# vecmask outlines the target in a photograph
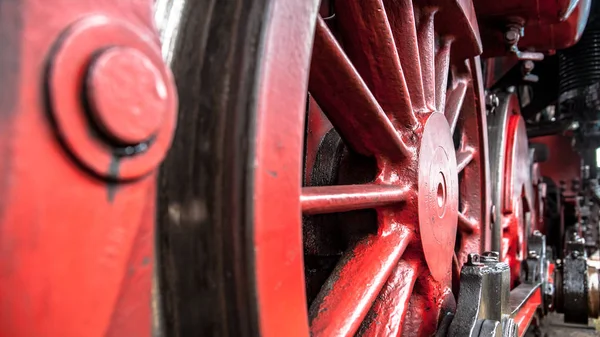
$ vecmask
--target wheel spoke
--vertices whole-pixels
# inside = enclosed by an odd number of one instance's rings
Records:
[[[386,284],[377,298],[369,314],[372,319],[367,319],[368,324],[361,335],[363,337],[374,336],[396,336],[400,335],[408,309],[409,300],[413,290],[415,282],[424,267],[421,259],[409,259],[400,261],[388,279]]]
[[[453,296],[446,287],[442,286],[429,275],[422,273],[417,280],[413,292],[410,299],[409,308],[402,331],[401,336],[433,336],[437,329],[440,312],[451,312],[455,310],[455,301]]]
[[[383,0],[394,36],[395,42],[403,69],[411,100],[412,106],[415,111],[422,112],[427,110],[425,101],[418,46],[415,20],[412,0]]]
[[[422,14],[419,18],[417,34],[422,75],[425,100],[428,108],[433,111],[435,108],[435,60],[434,56],[435,50],[435,43],[434,22],[435,10],[425,8]]]
[[[411,155],[411,150],[406,146],[366,85],[350,62],[321,18],[317,22],[309,83],[309,90],[317,102],[346,143],[356,151],[364,155],[374,155],[380,153],[393,160],[398,160]]]
[[[456,82],[454,87],[450,91],[447,95],[445,111],[444,112],[447,120],[450,126],[451,132],[454,133],[463,103],[466,94],[467,84],[466,80],[461,80]]]
[[[391,120],[410,129],[417,125],[417,121],[413,113],[409,92],[392,32],[382,0],[363,0],[359,1],[344,1],[342,5],[338,6],[336,16],[344,46],[347,55],[383,109]]]
[[[302,190],[301,200],[302,210],[304,214],[312,214],[342,212],[347,211],[385,206],[400,202],[405,200],[410,190],[405,187],[371,184],[373,185],[354,185],[332,186],[304,187]]]
[[[452,39],[448,38],[443,38],[442,43],[440,48],[436,54],[435,64],[436,78],[436,89],[435,93],[436,103],[436,111],[443,113],[445,107],[446,101],[446,92],[448,83],[450,60],[450,52],[452,43]]]
[[[372,235],[359,242],[353,250],[345,255],[342,262],[338,265],[311,306],[309,314],[311,321],[311,336],[332,336],[349,337],[354,335],[398,261],[413,237],[412,230],[405,226],[395,223],[390,223],[379,229],[380,235]]]
[[[477,228],[477,223],[471,219],[466,216],[463,212],[458,212],[458,228],[461,232],[468,233],[473,233]]]
[[[456,153],[457,169],[459,173],[473,160],[474,156],[474,150],[472,149],[467,149]]]

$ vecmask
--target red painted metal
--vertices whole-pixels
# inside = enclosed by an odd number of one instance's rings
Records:
[[[506,134],[506,145],[504,157],[505,162],[502,206],[502,215],[500,221],[503,229],[501,258],[508,263],[511,269],[511,276],[512,286],[516,285],[520,277],[520,267],[523,260],[527,258],[526,239],[529,235],[526,231],[526,217],[531,217],[534,205],[533,184],[531,174],[531,164],[529,158],[528,139],[524,120],[519,113],[518,99],[514,95],[510,98],[508,110],[510,115],[507,119]]]
[[[409,301],[413,293],[417,279],[425,267],[424,261],[417,257],[404,257],[393,270],[380,294],[375,301],[372,308],[371,315],[366,318],[366,328],[363,333],[363,336],[400,336],[406,324],[406,317],[409,310]]]
[[[538,288],[521,306],[517,312],[514,316],[514,320],[517,325],[518,323],[518,336],[521,337],[525,336],[526,332],[536,313],[536,312],[542,303],[541,290]]]
[[[0,261],[0,312],[1,335],[13,337],[46,336],[78,337],[83,336],[151,336],[151,287],[153,259],[153,238],[156,168],[169,145],[175,127],[176,97],[169,70],[162,64],[157,36],[153,26],[151,1],[54,1],[24,0],[20,1],[3,1],[0,5],[0,88],[0,157],[0,247],[2,254]],[[160,74],[167,104],[157,138],[135,157],[125,152],[118,155],[119,145],[92,135],[95,123],[86,117],[87,110],[81,99],[88,68],[94,56],[113,46],[132,48],[149,59]],[[137,76],[126,69],[122,75],[104,71],[93,74],[102,82],[123,84],[122,91],[129,92],[132,81],[122,81],[122,76]],[[121,110],[136,105],[136,100],[153,97],[143,96],[123,100]],[[105,93],[95,98],[98,104],[108,104]],[[135,177],[139,179],[125,184],[116,181]]]
[[[546,161],[539,163],[540,174],[553,180],[555,184],[560,184],[561,181],[565,183],[565,189],[563,193],[567,196],[573,196],[575,192],[571,189],[573,181],[581,178],[581,168],[582,158],[575,150],[572,145],[572,138],[567,135],[555,135],[535,138],[534,142],[544,144],[551,150]]]
[[[310,184],[312,177],[312,170],[317,156],[317,152],[321,141],[328,131],[332,129],[332,125],[325,116],[323,112],[312,96],[309,96],[308,111],[309,109],[308,119],[306,122],[308,125],[307,129],[305,147],[305,156],[304,185]]]
[[[176,104],[174,86],[164,84],[173,82],[170,72],[163,64],[156,40],[144,38],[148,33],[130,23],[110,17],[93,15],[79,20],[66,27],[57,41],[52,47],[47,72],[47,100],[59,136],[74,157],[94,173],[112,179],[131,179],[138,178],[156,167],[163,158],[171,142],[175,125]],[[91,78],[98,82],[92,62],[93,57],[104,49],[115,45],[134,49],[144,54],[144,62],[131,69],[134,73],[111,72],[115,77],[106,81],[116,84],[139,85],[135,80],[135,73],[142,79],[151,71],[153,77],[162,79],[153,90],[138,93],[148,95],[148,98],[132,96],[123,91],[135,111],[140,101],[146,100],[144,106],[164,118],[159,128],[148,143],[144,142],[127,147],[115,147],[102,140],[96,132],[90,130],[86,105],[81,103],[80,92],[83,83]],[[156,95],[160,95],[163,99],[156,99]],[[95,89],[90,88],[93,95]],[[103,124],[108,120],[102,119]],[[115,132],[114,126],[110,131]]]
[[[116,47],[103,52],[96,57],[89,69],[87,84],[87,95],[91,108],[92,115],[106,133],[117,141],[127,144],[137,144],[149,139],[156,133],[162,124],[164,115],[172,112],[167,91],[167,86],[161,72],[153,62],[141,52],[131,48]]]
[[[301,159],[304,132],[303,123],[306,107],[306,90],[314,30],[319,0],[301,1],[274,1],[267,20],[265,19],[267,40],[264,47],[263,56],[266,61],[261,67],[262,79],[257,93],[258,111],[256,123],[256,146],[254,178],[254,231],[256,287],[259,315],[260,335],[266,337],[296,336],[301,337],[309,336],[304,280],[300,198],[301,192]]]
[[[549,52],[571,46],[579,40],[586,24],[590,12],[591,0],[571,0],[551,1],[529,0],[525,1],[513,0],[498,2],[479,0],[474,3],[479,20],[482,24],[481,31],[484,48],[484,57],[508,55],[509,51],[504,39],[505,28],[510,22],[519,21],[524,22],[524,36],[519,39],[518,45],[521,50],[531,49],[543,52]]]
[[[322,19],[318,19],[317,23],[309,84],[309,90],[330,121],[336,128],[342,137],[358,152],[365,155],[373,155],[380,152],[396,162],[404,157],[412,157],[414,151],[408,148],[379,104],[340,47]],[[345,95],[331,95],[330,92],[336,92],[345,93]]]
[[[542,51],[562,49],[567,48],[575,44],[580,39],[589,17],[592,0],[579,0],[577,5],[566,19],[556,23],[550,24],[535,24],[526,26],[526,34],[519,41],[519,45],[525,48],[531,48]]]
[[[497,22],[505,18],[514,17],[519,17],[528,22],[557,23],[564,20],[569,14],[573,12],[573,6],[581,0],[558,0],[554,1],[532,0],[512,0],[493,2],[482,0],[475,0],[474,2],[478,17],[483,21]]]
[[[303,184],[309,185],[320,141],[332,125],[349,148],[362,155],[375,158],[377,166],[374,180],[366,184],[300,187],[301,147],[303,143],[302,121],[306,97],[302,87],[307,75],[303,71],[309,59],[312,16],[318,12],[315,2],[300,4],[294,1],[278,1],[270,15],[262,86],[259,92],[260,109],[256,132],[258,148],[255,163],[255,241],[257,256],[256,268],[261,332],[265,336],[308,335],[301,269],[302,255],[299,211],[306,215],[376,208],[378,229],[352,241],[307,312],[313,336],[352,336],[359,331],[364,334],[381,334],[380,326],[390,326],[385,335],[430,335],[436,330],[442,308],[453,308],[452,280],[469,253],[480,251],[483,232],[487,231],[489,193],[486,163],[487,147],[480,60],[464,61],[482,51],[471,1],[441,1],[414,8],[412,1],[389,1],[371,0],[351,2],[336,6],[334,19],[317,19],[308,85],[310,95]],[[463,23],[454,32],[436,24],[452,19]],[[452,135],[458,131],[459,146],[456,150]],[[454,247],[458,230],[461,244]],[[330,7],[319,11],[330,16]],[[457,218],[464,220],[459,231]],[[294,16],[293,26],[287,21]]]
[[[351,254],[339,264],[333,274],[332,284],[327,284],[311,307],[309,314],[311,318],[311,335],[316,336],[353,336],[366,316],[372,305],[410,242],[414,237],[412,230],[395,221],[392,216],[388,216],[381,225],[377,235],[366,238],[355,246]]]
[[[335,186],[307,187],[303,187],[301,198],[302,212],[306,214],[328,213],[348,211],[352,210],[378,207],[389,206],[406,200],[411,192],[408,187],[377,185],[357,185]]]
[[[450,128],[444,116],[440,114],[432,114],[425,124],[421,141],[418,166],[419,166],[418,179],[418,200],[419,230],[423,247],[424,256],[432,276],[437,280],[444,283],[451,279],[452,261],[455,246],[458,215],[458,169],[456,156]],[[468,163],[463,160],[463,169]]]

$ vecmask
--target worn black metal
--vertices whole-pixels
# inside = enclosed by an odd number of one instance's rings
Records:
[[[564,314],[565,322],[572,323],[587,324],[588,320],[588,301],[587,258],[585,250],[585,241],[574,234],[572,239],[567,242],[565,256],[562,263],[561,271],[560,284],[558,285],[561,289],[559,298],[562,302],[558,307]]]
[[[180,106],[178,125],[172,148],[161,170],[158,185],[157,226],[160,288],[164,304],[164,322],[165,336],[221,336],[250,337],[259,335],[258,314],[256,305],[253,230],[253,181],[251,173],[255,143],[252,139],[256,105],[255,93],[259,79],[258,62],[261,58],[265,16],[274,0],[242,1],[197,0],[185,2],[172,55],[172,67],[178,87]]]
[[[509,302],[510,293],[509,289],[510,281],[510,270],[508,264],[498,261],[498,252],[483,253],[481,258],[476,254],[471,254],[468,261],[461,270],[460,285],[457,308],[454,318],[448,329],[448,336],[464,337],[469,336],[498,336],[501,331],[503,325],[512,326],[509,320],[511,314]],[[502,335],[512,337],[513,329],[507,328]]]

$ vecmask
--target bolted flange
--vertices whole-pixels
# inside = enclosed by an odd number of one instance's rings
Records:
[[[61,142],[77,161],[98,176],[112,180],[128,180],[137,178],[156,168],[164,157],[171,143],[176,124],[177,96],[171,72],[163,63],[158,44],[153,34],[129,23],[102,16],[95,15],[81,19],[70,26],[61,34],[54,46],[48,62],[46,74],[46,96],[51,118]]]

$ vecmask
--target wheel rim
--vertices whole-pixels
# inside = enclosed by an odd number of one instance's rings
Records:
[[[293,1],[275,1],[268,17],[260,85],[258,91],[254,172],[254,250],[260,331],[263,336],[308,335],[308,320],[311,335],[352,336],[359,330],[364,335],[394,334],[427,335],[434,332],[443,313],[453,309],[452,283],[468,253],[479,251],[487,217],[486,129],[481,100],[482,93],[478,60],[464,61],[481,51],[471,4],[446,3],[415,6],[409,1],[372,1],[346,3],[336,11],[338,41],[323,19],[316,19],[314,49],[310,48],[318,1],[300,4]],[[369,184],[333,186],[301,186],[302,149],[307,79],[310,93],[352,151],[377,161],[377,177]],[[364,237],[345,253],[311,305],[307,315],[303,276],[304,272],[300,214],[335,213],[367,208],[376,209],[378,231]],[[460,20],[463,31],[446,32],[438,30],[446,20]],[[311,53],[310,76],[302,70],[308,69]]]
[[[502,135],[506,143],[502,150],[504,153],[499,157],[504,159],[503,165],[493,165],[497,167],[503,167],[501,185],[499,186],[495,202],[499,207],[499,223],[502,230],[501,257],[511,268],[511,287],[515,287],[520,282],[521,264],[527,257],[527,237],[533,230],[534,223],[538,217],[534,198],[532,172],[525,122],[520,113],[519,103],[515,94],[507,94],[502,96],[504,104],[501,108],[501,112],[497,117]]]

